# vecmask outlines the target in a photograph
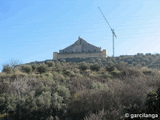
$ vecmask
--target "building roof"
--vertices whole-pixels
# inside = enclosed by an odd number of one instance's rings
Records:
[[[101,51],[101,48],[99,47],[97,47],[89,43],[83,39],[79,37],[78,36],[78,40],[73,44],[69,46],[64,49],[60,50],[60,53],[70,53],[85,52],[94,52]]]

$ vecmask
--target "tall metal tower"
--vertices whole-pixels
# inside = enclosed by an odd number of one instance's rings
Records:
[[[114,41],[114,37],[117,38],[116,34],[115,33],[113,28],[112,30],[112,28],[104,15],[99,6],[98,8],[100,11],[105,20],[109,27],[112,33],[113,37],[113,58],[115,56],[115,52]]]

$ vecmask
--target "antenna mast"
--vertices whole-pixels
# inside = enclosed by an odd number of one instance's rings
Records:
[[[104,15],[99,6],[98,8],[104,18],[110,29],[112,33],[113,37],[113,58],[115,53],[114,50],[114,37],[117,38],[116,34],[115,33],[113,28],[112,30],[112,28]]]

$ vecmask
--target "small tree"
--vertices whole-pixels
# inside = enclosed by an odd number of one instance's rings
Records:
[[[11,65],[6,64],[8,65],[3,65],[2,73],[3,72],[4,72],[8,74],[11,74],[12,72],[12,67],[9,66]]]
[[[16,66],[21,64],[21,61],[15,59],[11,59],[9,62],[9,64],[12,68],[16,67]]]
[[[148,94],[146,100],[146,104],[147,112],[152,113],[160,113],[160,88],[158,88],[156,92],[153,91]]]
[[[1,66],[3,66],[2,71],[3,72],[7,73],[8,74],[12,73],[13,72],[13,68],[17,67],[16,66],[21,64],[22,63],[18,60],[12,59],[10,61],[3,65]]]

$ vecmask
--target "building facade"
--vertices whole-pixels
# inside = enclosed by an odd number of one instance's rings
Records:
[[[101,47],[97,47],[87,42],[83,39],[79,37],[78,36],[78,40],[73,44],[65,48],[66,49],[59,50],[59,54],[58,52],[54,52],[53,55],[53,59],[55,60],[69,58],[106,58],[107,56],[106,50],[101,50]]]

